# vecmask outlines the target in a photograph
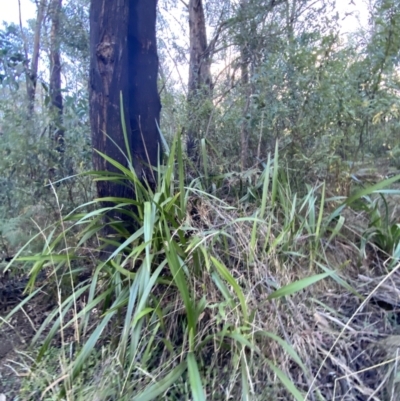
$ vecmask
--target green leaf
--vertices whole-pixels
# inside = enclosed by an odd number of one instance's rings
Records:
[[[400,180],[400,175],[396,175],[396,176],[390,178],[382,181],[374,185],[364,188],[357,192],[346,200],[345,200],[344,204],[349,205],[350,205],[355,201],[365,196],[369,195],[373,193],[378,193],[386,187]]]
[[[131,164],[132,164],[132,159],[131,150],[129,144],[128,135],[126,125],[125,115],[124,111],[123,98],[123,94],[121,90],[120,95],[120,102],[121,120],[123,133],[125,145],[126,150],[128,154],[128,159]]]
[[[147,388],[141,393],[138,395],[133,397],[131,401],[150,401],[155,399],[160,400],[160,396],[165,392],[178,381],[178,380],[187,369],[187,363],[188,362],[184,361],[170,372],[162,379]]]
[[[323,274],[314,275],[294,282],[282,287],[268,296],[268,300],[279,298],[286,296],[291,295],[302,290],[307,287],[313,284],[330,276],[330,273],[321,273]]]
[[[304,397],[302,395],[285,373],[273,364],[270,360],[266,359],[267,362],[272,371],[274,372],[283,384],[291,394],[297,401],[305,401]]]
[[[244,320],[247,321],[248,317],[246,300],[244,295],[240,287],[236,281],[225,266],[214,257],[212,255],[211,259],[214,265],[219,273],[233,288],[236,294],[239,299],[241,306],[242,312],[244,316]]]
[[[205,394],[202,384],[198,367],[194,354],[191,352],[188,353],[187,359],[189,379],[192,395],[194,401],[206,401]]]
[[[270,174],[270,168],[271,162],[270,158],[271,156],[269,152],[267,163],[263,173],[264,175],[262,198],[262,200],[260,210],[260,219],[264,218],[266,208],[268,192],[269,188]]]
[[[263,330],[261,330],[254,333],[255,335],[259,335],[270,338],[271,339],[277,342],[291,357],[303,370],[303,372],[307,373],[307,370],[305,366],[300,358],[292,346],[286,342],[286,341],[274,334]]]

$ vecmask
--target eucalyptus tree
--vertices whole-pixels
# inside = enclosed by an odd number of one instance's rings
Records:
[[[41,42],[41,37],[43,22],[44,22],[47,5],[47,0],[41,0],[37,2],[37,14],[35,22],[33,48],[31,58],[29,57],[28,50],[28,42],[23,31],[21,17],[21,4],[19,0],[20,25],[22,37],[25,37],[24,44],[25,56],[26,60],[31,59],[30,67],[26,66],[26,81],[28,105],[28,115],[30,119],[33,115],[34,109],[39,62]]]
[[[189,23],[190,53],[188,91],[188,102],[189,110],[187,134],[188,140],[188,152],[190,157],[196,158],[197,148],[194,140],[199,139],[200,124],[196,123],[197,117],[202,105],[210,101],[212,94],[212,80],[210,68],[210,52],[208,48],[206,29],[206,23],[203,4],[203,0],[190,0],[188,5]],[[210,116],[208,112],[201,117],[206,118]]]
[[[212,88],[212,79],[210,69],[210,50],[208,46],[206,28],[206,23],[203,4],[203,0],[190,0],[188,5],[189,21],[190,55],[189,70],[188,93],[188,97],[189,101],[196,96],[198,91],[203,90],[206,96],[209,96]]]
[[[275,139],[281,139],[286,150],[304,148],[307,135],[315,133],[315,127],[306,127],[304,119],[309,117],[308,111],[314,116],[311,108],[319,105],[313,102],[318,80],[322,77],[321,72],[326,66],[325,62],[330,56],[330,51],[339,39],[335,32],[336,20],[330,9],[333,5],[328,1],[315,2],[309,1],[243,1],[237,9],[237,23],[232,34],[240,56],[239,62],[240,78],[239,85],[241,96],[242,113],[240,135],[242,167],[246,167],[248,161],[257,162],[257,158],[263,158],[269,150],[273,150]]]
[[[282,32],[282,15],[286,0],[241,0],[232,3],[230,16],[225,21],[226,30],[225,41],[225,46],[232,48],[233,58],[229,69],[231,77],[227,79],[227,87],[221,91],[228,94],[227,100],[229,104],[234,99],[235,126],[234,132],[239,131],[239,138],[233,140],[240,145],[235,150],[239,157],[242,170],[246,169],[250,161],[255,159],[250,143],[253,129],[252,122],[252,109],[257,92],[255,83],[260,69],[270,53],[283,50],[281,44],[277,46]]]
[[[188,96],[187,94],[188,108],[188,121],[187,126],[188,152],[193,159],[197,158],[198,149],[197,144],[198,140],[213,131],[213,92],[215,80],[212,75],[211,70],[212,63],[218,51],[218,46],[221,37],[228,27],[230,14],[229,11],[231,2],[229,0],[216,2],[211,0],[204,2],[201,0],[190,0],[187,5],[189,28],[189,52],[190,56],[189,63]],[[211,39],[207,40],[207,28],[212,31]],[[205,8],[208,7],[208,15],[206,15]]]
[[[139,178],[154,183],[154,172],[151,167],[157,165],[161,151],[158,124],[161,106],[157,87],[158,69],[158,62],[156,36],[156,10],[157,0],[92,0],[90,10],[90,113],[94,169],[102,171],[115,171],[115,169],[98,151],[127,167],[130,161]],[[133,189],[125,185],[107,181],[98,181],[97,186],[98,193],[101,198],[110,196],[121,197],[134,197]],[[128,147],[126,145],[123,126],[125,122]],[[126,121],[120,118],[123,109]]]
[[[62,0],[51,0],[49,13],[51,21],[50,44],[50,79],[49,88],[51,103],[51,111],[53,122],[51,135],[55,143],[57,151],[61,153],[64,152],[64,139],[63,116],[63,100],[61,86],[61,65],[60,44],[61,40],[60,33],[60,16],[62,8]]]

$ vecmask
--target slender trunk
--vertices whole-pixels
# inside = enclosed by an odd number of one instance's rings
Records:
[[[286,19],[287,41],[290,51],[287,61],[287,89],[293,102],[302,106],[299,110],[294,110],[288,115],[287,120],[290,127],[291,133],[293,139],[288,149],[289,155],[293,156],[298,148],[304,149],[304,145],[302,136],[299,131],[298,127],[302,117],[302,111],[307,101],[307,94],[300,94],[297,89],[295,64],[293,63],[291,55],[295,53],[296,44],[295,37],[295,33],[296,15],[298,11],[297,4],[297,0],[287,1],[286,8]]]
[[[245,97],[245,104],[243,108],[242,120],[240,137],[241,143],[241,168],[243,172],[247,167],[249,149],[249,130],[248,128],[249,124],[249,120],[248,116],[250,107],[251,92],[251,88],[249,84],[249,77],[247,55],[246,49],[242,48],[241,51],[241,85],[244,91]]]
[[[294,28],[296,16],[297,8],[297,0],[293,0],[292,3],[290,2],[287,3],[286,15],[286,19],[287,31],[288,42],[291,46],[294,40]]]
[[[157,88],[158,62],[156,39],[156,8],[157,0],[92,0],[90,12],[90,47],[91,51],[90,70],[90,113],[93,148],[105,154],[126,167],[128,158],[131,153],[134,167],[139,177],[154,183],[153,171],[149,166],[156,166],[161,151],[158,124],[161,106]],[[108,181],[98,181],[97,186],[99,197],[135,197],[133,189],[127,186]],[[94,169],[102,171],[116,171],[116,169],[95,151],[93,155]],[[121,120],[120,99],[122,93],[125,114],[129,149],[126,149]],[[121,153],[120,148],[124,151],[125,155]]]
[[[47,1],[45,0],[41,0],[38,4],[36,21],[35,28],[33,50],[30,68],[27,72],[26,81],[27,85],[28,105],[28,115],[30,119],[33,115],[34,107],[36,90],[37,80],[38,66],[40,51],[40,47],[41,31],[44,18]]]
[[[250,53],[247,41],[244,41],[240,47],[241,78],[241,86],[244,92],[245,99],[245,103],[243,108],[241,130],[240,136],[241,146],[240,154],[242,171],[246,169],[247,167],[249,149],[249,120],[248,116],[250,107],[251,91],[251,87],[249,81],[249,71]],[[246,13],[248,4],[248,0],[241,0],[241,4],[240,4],[242,15],[241,29],[243,38],[246,38]]]
[[[51,101],[51,111],[53,122],[51,129],[51,134],[54,141],[56,150],[62,154],[64,151],[64,140],[63,117],[63,101],[61,89],[61,68],[60,45],[60,14],[62,6],[62,0],[52,0],[50,6],[50,16],[52,24],[50,35],[50,86],[49,86]]]
[[[189,12],[190,50],[189,77],[188,88],[188,103],[189,107],[187,135],[188,139],[188,148],[194,153],[190,155],[193,159],[197,159],[197,148],[194,141],[200,139],[202,128],[207,127],[209,123],[210,113],[210,105],[212,94],[212,79],[210,69],[210,57],[207,40],[204,10],[202,0],[190,0],[188,6]]]
[[[200,90],[206,95],[211,93],[211,86],[212,82],[210,70],[210,62],[207,50],[207,40],[205,18],[202,0],[190,0],[189,5],[189,19],[190,41],[190,60],[189,73],[188,96],[190,98],[196,96]]]

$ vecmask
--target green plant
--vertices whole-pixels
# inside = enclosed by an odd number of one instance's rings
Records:
[[[303,393],[275,359],[263,351],[266,341],[273,341],[298,366],[305,378],[310,378],[309,371],[292,345],[264,326],[259,316],[268,303],[290,297],[329,277],[352,293],[358,294],[329,265],[325,256],[344,224],[343,209],[357,204],[358,200],[375,192],[388,192],[384,187],[396,181],[398,176],[360,191],[348,198],[325,199],[325,186],[308,187],[305,195],[299,197],[292,192],[286,170],[279,165],[278,144],[273,158],[269,157],[261,174],[236,206],[205,191],[203,185],[210,186],[211,176],[185,184],[185,169],[181,143],[178,136],[167,151],[166,164],[155,169],[156,185],[152,186],[138,179],[127,155],[127,168],[104,156],[116,169],[118,173],[94,172],[96,180],[126,181],[135,188],[136,199],[115,198],[99,199],[89,202],[89,206],[99,205],[91,213],[75,211],[62,218],[60,227],[54,226],[42,231],[45,243],[42,253],[33,256],[19,256],[17,260],[30,266],[31,275],[28,288],[34,289],[36,279],[42,270],[51,270],[58,295],[58,305],[51,311],[33,339],[35,344],[40,344],[37,359],[38,367],[57,336],[61,341],[58,390],[68,398],[82,399],[88,394],[119,400],[175,399],[185,397],[201,400],[212,394],[213,399],[220,397],[217,382],[229,383],[229,395],[250,397],[259,365],[278,377],[286,392],[297,400],[303,400]],[[136,230],[130,231],[120,218],[108,223],[113,229],[113,234],[101,239],[97,252],[106,246],[113,246],[113,250],[106,260],[96,259],[89,279],[79,280],[80,275],[88,261],[88,251],[101,233],[103,218],[111,209],[136,222]],[[251,301],[257,267],[261,263],[266,264],[269,274],[275,272],[281,280],[270,283],[272,289],[260,305]],[[289,279],[283,284],[279,284],[289,272],[281,266],[299,262],[309,267],[307,277]],[[75,337],[74,353],[67,353],[65,338]],[[100,387],[87,375],[92,370],[95,377],[105,375]],[[330,213],[325,212],[326,201],[340,204]],[[96,356],[104,346],[107,354],[106,360]],[[223,190],[224,182],[222,178],[216,192]],[[237,275],[235,266],[242,265],[241,275]],[[72,244],[77,232],[78,242]]]
[[[379,248],[393,258],[392,265],[397,261],[400,256],[400,226],[396,221],[396,217],[392,218],[390,216],[389,206],[387,201],[386,196],[396,196],[400,194],[400,190],[396,189],[385,189],[390,185],[400,180],[400,174],[382,181],[374,185],[362,188],[346,199],[333,213],[333,217],[340,215],[343,209],[348,206],[358,211],[362,211],[366,213],[369,219],[368,226],[362,233],[361,248],[361,252],[365,255],[366,245],[371,242],[378,246]]]
[[[368,228],[363,232],[361,248],[364,250],[367,243],[372,242],[389,255],[397,260],[400,255],[399,253],[400,237],[400,225],[396,221],[397,219],[392,220],[389,215],[389,210],[387,201],[384,193],[380,192],[378,197],[374,199],[368,196],[363,197],[363,201],[359,203],[359,208],[367,213],[369,221]],[[400,194],[400,190],[395,191],[390,191],[391,195]]]
[[[390,149],[389,156],[390,164],[396,168],[399,169],[400,167],[400,146],[398,145],[391,150]]]
[[[230,226],[240,224],[264,225],[270,177],[267,169],[265,173],[261,207],[255,218],[239,218],[218,229],[208,229],[204,237],[195,234],[200,229],[187,220],[193,206],[208,199],[218,202],[222,208],[232,209],[228,204],[203,191],[199,179],[188,186],[184,185],[184,168],[181,142],[179,137],[173,143],[167,157],[167,163],[156,170],[156,189],[138,179],[127,155],[127,168],[102,154],[116,169],[119,173],[96,172],[97,180],[125,181],[134,187],[136,199],[109,198],[95,200],[88,205],[107,202],[113,206],[101,207],[89,213],[70,213],[61,222],[63,230],[59,235],[55,230],[47,232],[45,249],[40,255],[19,257],[20,261],[32,264],[29,288],[33,289],[37,275],[45,268],[53,271],[60,296],[58,305],[49,315],[33,339],[34,343],[42,342],[37,359],[38,363],[49,348],[54,336],[60,335],[62,340],[69,332],[82,343],[72,360],[62,351],[63,394],[74,392],[73,386],[87,369],[87,361],[105,337],[111,335],[116,339],[110,346],[124,374],[118,384],[118,397],[139,400],[157,399],[169,389],[182,377],[189,383],[190,393],[194,400],[205,400],[204,371],[209,350],[213,345],[228,350],[228,359],[241,378],[241,390],[244,398],[249,395],[252,379],[246,367],[254,355],[263,359],[297,400],[302,400],[302,395],[282,370],[262,354],[254,339],[273,338],[306,371],[294,349],[273,333],[253,327],[254,312],[248,306],[243,289],[223,262],[223,255],[229,252]],[[116,210],[137,223],[137,230],[132,233],[118,220],[109,223],[115,234],[105,239],[103,245],[114,245],[114,252],[104,261],[98,261],[90,280],[74,284],[85,260],[84,249],[100,232],[104,215],[111,210]],[[224,323],[207,329],[203,327],[202,316],[212,309],[210,296],[226,308]],[[270,295],[270,299],[294,293],[332,274],[328,272],[290,285],[287,289]],[[69,244],[71,229],[83,227],[75,252]],[[277,152],[270,196],[275,200],[278,184]],[[171,338],[168,334],[169,314],[180,316],[178,324],[173,324],[176,334]],[[134,380],[138,367],[144,371],[153,372],[148,376],[140,376],[140,380]],[[93,310],[101,311],[93,327]],[[85,293],[88,297],[83,307],[78,301]],[[220,244],[216,254],[212,244]],[[202,295],[198,290],[199,285],[204,290]],[[177,315],[179,308],[184,312]]]

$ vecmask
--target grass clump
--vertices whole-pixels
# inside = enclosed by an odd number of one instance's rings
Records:
[[[261,175],[236,198],[230,196],[222,197],[232,176],[218,177],[219,187],[208,174],[185,184],[184,161],[179,137],[168,152],[166,165],[155,170],[155,186],[139,181],[128,157],[127,168],[107,158],[119,172],[114,174],[98,174],[97,179],[124,181],[134,189],[137,199],[111,198],[95,200],[88,206],[101,205],[89,213],[74,212],[62,218],[61,229],[43,232],[46,244],[42,252],[35,256],[18,256],[30,270],[29,288],[38,292],[37,283],[40,272],[46,272],[47,301],[51,306],[35,331],[33,342],[36,346],[35,363],[25,367],[30,379],[26,385],[32,398],[78,400],[86,399],[105,400],[229,400],[329,399],[337,390],[328,385],[325,370],[337,357],[338,347],[345,346],[351,336],[343,327],[348,327],[347,319],[352,319],[356,332],[363,322],[355,321],[354,311],[365,299],[357,285],[344,270],[353,272],[358,268],[356,247],[343,242],[341,235],[345,222],[343,210],[361,197],[380,190],[394,179],[362,191],[350,198],[326,198],[325,186],[308,187],[302,196],[292,193],[287,172],[279,165],[278,152],[268,158]],[[105,216],[111,212],[135,222],[136,230],[129,231],[121,220],[107,221],[113,233],[102,240],[101,233]],[[343,293],[355,309],[346,310],[333,295]],[[344,366],[354,371],[354,353],[349,352]],[[363,386],[350,390],[359,395],[372,384],[361,378]],[[106,258],[99,258],[102,248],[113,249]],[[30,384],[44,376],[45,385],[34,387]],[[349,387],[343,387],[340,394],[344,396]],[[329,213],[326,205],[335,205]],[[18,306],[9,315],[17,314]],[[338,375],[333,380],[344,381]]]

